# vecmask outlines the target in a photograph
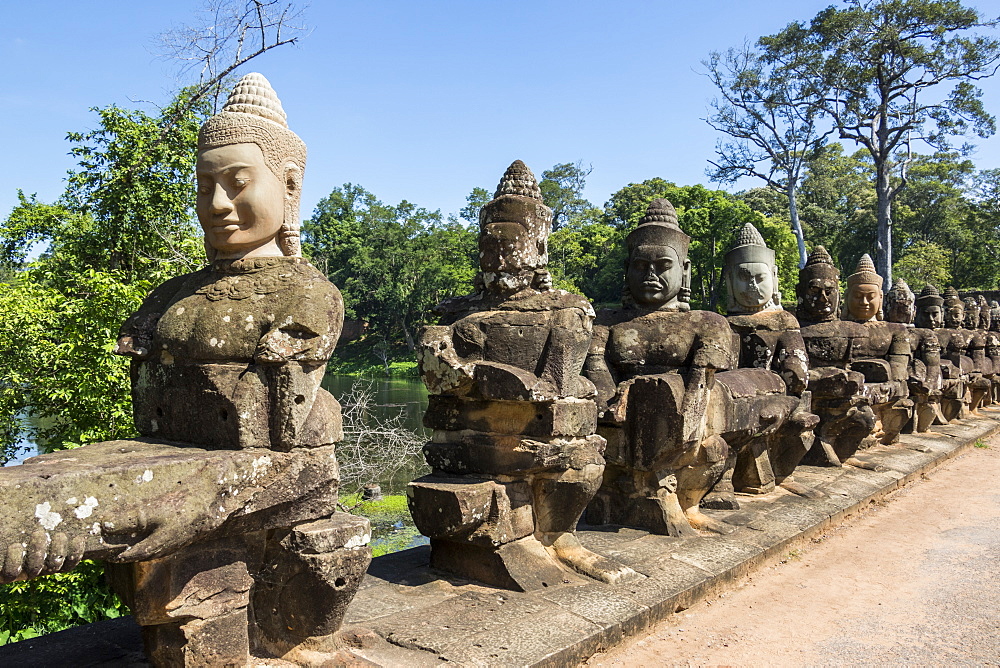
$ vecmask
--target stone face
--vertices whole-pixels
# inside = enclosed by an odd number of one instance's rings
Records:
[[[431,562],[436,567],[499,586],[522,590],[541,587],[546,579],[558,581],[576,571],[608,582],[632,574],[627,568],[587,551],[576,540],[573,531],[584,508],[597,489],[604,466],[604,440],[597,435],[593,384],[580,374],[591,338],[593,311],[585,297],[553,289],[546,268],[551,212],[543,203],[533,174],[518,160],[503,175],[495,197],[480,213],[480,271],[475,294],[441,303],[442,324],[424,329],[418,351],[421,375],[432,397],[424,423],[435,431],[424,452],[434,473],[411,483],[408,494],[411,512],[420,531],[432,539]]]

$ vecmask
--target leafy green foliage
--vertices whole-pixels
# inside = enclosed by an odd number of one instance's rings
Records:
[[[587,177],[592,171],[592,167],[583,168],[582,161],[574,163],[560,163],[543,172],[539,185],[543,200],[553,211],[552,230],[557,231],[568,222],[579,218],[583,212],[593,207],[591,203],[582,196]]]
[[[831,5],[817,14],[809,23],[793,22],[779,33],[759,39],[766,60],[776,63],[782,76],[824,92],[816,104],[836,128],[841,139],[854,141],[868,153],[872,162],[876,198],[875,259],[880,273],[891,282],[893,245],[891,204],[907,184],[907,170],[914,142],[922,142],[938,151],[950,148],[950,137],[975,134],[983,139],[995,133],[995,121],[982,104],[980,91],[973,82],[993,74],[1000,59],[1000,40],[972,33],[976,28],[995,28],[1000,20],[984,20],[979,13],[955,0],[847,0],[843,9]]]
[[[56,275],[39,268],[24,273],[14,281],[0,286],[0,367],[4,381],[0,386],[0,439],[6,461],[22,438],[30,438],[45,452],[86,443],[134,435],[129,396],[128,362],[111,353],[122,319],[137,309],[150,285],[149,281],[125,283],[119,275],[85,268],[69,277]]]
[[[477,262],[473,263],[477,251],[475,232],[456,221],[443,221],[439,211],[429,211],[404,200],[398,205],[386,205],[360,186],[348,183],[334,190],[318,204],[312,217],[303,226],[304,250],[342,291],[349,317],[362,317],[370,322],[370,332],[390,342],[403,338],[409,350],[413,350],[415,329],[428,320],[433,307],[445,298],[470,292]]]
[[[83,561],[72,572],[56,574],[0,586],[0,645],[28,639],[79,625],[122,616],[128,614],[128,610],[115,594],[111,592],[105,580],[103,567],[99,562]]]

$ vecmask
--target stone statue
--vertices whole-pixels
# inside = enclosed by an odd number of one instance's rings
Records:
[[[865,390],[877,419],[874,437],[885,445],[898,442],[899,434],[912,416],[913,402],[909,400],[907,383],[912,357],[909,339],[905,330],[881,321],[883,297],[882,287],[883,279],[877,272],[870,256],[864,253],[853,274],[848,276],[844,319],[863,324],[866,336],[854,339],[850,369],[862,372],[866,379]]]
[[[134,418],[142,439],[94,444],[34,458],[0,476],[5,493],[0,532],[7,548],[2,577],[7,581],[70,568],[81,558],[105,558],[111,581],[142,627],[147,652],[155,665],[246,665],[251,651],[303,664],[329,659],[337,652],[334,634],[370,560],[368,520],[335,512],[339,477],[333,443],[341,438],[339,405],[319,384],[343,323],[343,304],[338,289],[298,254],[298,208],[306,146],[287,126],[281,104],[265,77],[250,73],[239,81],[221,112],[207,121],[199,133],[197,214],[204,230],[210,267],[162,283],[122,326],[116,352],[130,357]]]
[[[974,362],[968,354],[974,333],[965,328],[965,304],[958,294],[954,287],[949,286],[942,295],[944,306],[944,327],[936,331],[941,346],[942,370],[946,377],[953,377],[962,381],[953,387],[951,392],[946,393],[942,402],[942,414],[947,421],[967,417],[973,402],[973,385],[981,384],[981,375],[976,371]],[[945,360],[951,365],[946,374]]]
[[[944,299],[935,286],[927,284],[916,299],[915,327],[932,331],[938,340],[942,389],[937,413],[932,424],[945,424],[961,415],[965,411],[968,404],[967,376],[963,379],[960,366],[954,364],[948,349],[951,333],[944,329],[945,319]]]
[[[637,228],[627,236],[626,296],[624,308],[599,312],[584,373],[597,386],[599,433],[608,439],[607,466],[602,486],[588,510],[589,523],[631,524],[674,536],[696,534],[692,527],[726,533],[734,528],[702,513],[698,504],[726,469],[729,448],[724,439],[709,427],[710,407],[716,372],[731,368],[735,360],[734,338],[724,318],[713,312],[689,310],[681,291],[690,268],[687,252],[690,239],[678,226],[676,211],[667,199],[653,200]],[[783,384],[775,374],[764,374],[770,392],[783,390]]]
[[[916,313],[916,297],[904,280],[897,278],[892,289],[885,293],[886,321],[907,336],[912,355],[907,380],[910,397],[914,402],[914,412],[911,427],[914,432],[922,433],[927,431],[939,414],[942,385],[940,362],[940,346],[936,335],[931,328],[915,327],[912,323]]]
[[[990,301],[988,306],[990,318],[989,323],[989,328],[986,334],[986,355],[990,358],[993,363],[994,372],[992,390],[992,403],[996,403],[1000,402],[1000,304],[996,301]]]
[[[726,478],[731,476],[735,490],[741,492],[770,491],[776,482],[795,492],[815,496],[816,492],[794,482],[789,476],[814,442],[813,429],[819,418],[810,412],[811,395],[807,390],[808,358],[796,318],[781,307],[774,251],[768,248],[757,229],[748,222],[735,237],[733,247],[726,253],[724,273],[728,297],[727,308],[730,327],[739,337],[739,370],[722,372],[716,375],[717,382],[727,388],[739,385],[737,378],[746,378],[749,369],[766,370],[781,377],[784,387],[780,394],[760,394],[742,401],[756,404],[753,408],[742,406],[741,414],[766,416],[767,428],[756,425],[747,433],[725,433],[724,437],[735,455],[738,451],[734,475],[728,470],[704,506],[719,507],[715,492],[725,491]]]
[[[812,449],[809,458],[817,463],[838,466],[853,456],[874,428],[876,420],[864,388],[865,378],[862,373],[851,368],[855,348],[868,334],[861,323],[837,320],[839,300],[839,273],[825,247],[817,246],[810,255],[805,266],[800,271],[796,291],[798,299],[798,317],[809,358],[809,387],[812,394],[812,411],[821,417],[816,434],[820,447]]]
[[[966,297],[966,328],[973,332],[969,348],[969,355],[972,359],[976,369],[982,376],[977,386],[975,383],[971,389],[972,397],[970,408],[977,411],[979,407],[990,405],[992,401],[992,389],[995,372],[993,361],[987,353],[988,339],[988,334],[991,322],[988,303],[982,295]]]
[[[442,302],[442,324],[424,329],[418,353],[421,374],[431,396],[424,422],[434,433],[424,452],[433,473],[411,483],[408,491],[411,513],[419,530],[431,538],[431,565],[497,586],[528,590],[563,582],[568,569],[609,583],[635,576],[632,570],[583,548],[574,533],[579,518],[599,486],[604,468],[604,439],[597,435],[593,383],[580,375],[591,337],[594,311],[585,297],[552,288],[546,265],[552,211],[544,205],[534,174],[520,161],[515,161],[503,175],[494,197],[480,212],[480,266],[475,294]]]

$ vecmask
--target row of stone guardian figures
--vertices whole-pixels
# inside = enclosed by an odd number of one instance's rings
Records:
[[[625,565],[587,549],[576,536],[577,523],[636,526],[677,537],[734,530],[701,508],[738,509],[738,494],[768,494],[778,485],[807,498],[823,494],[793,479],[799,463],[866,466],[863,450],[965,415],[999,398],[1000,306],[927,285],[917,297],[899,281],[887,294],[867,255],[849,277],[841,310],[838,272],[823,247],[815,248],[796,285],[799,318],[782,309],[774,256],[752,224],[740,229],[725,259],[729,316],[690,309],[689,241],[669,201],[656,199],[628,238],[623,305],[596,313],[587,298],[554,288],[546,267],[552,215],[529,168],[515,160],[480,215],[480,269],[473,294],[441,303],[441,321],[422,332],[417,359],[431,398],[424,422],[433,432],[424,454],[433,472],[409,484],[408,501],[416,525],[431,541],[431,566],[497,587],[531,590],[589,578],[612,584],[644,577]],[[160,666],[250,665],[255,657],[279,658],[297,665],[340,665],[340,624],[370,562],[368,521],[337,510],[339,473],[334,447],[342,437],[340,404],[319,385],[342,328],[344,307],[338,290],[300,254],[297,216],[307,149],[289,127],[281,104],[265,77],[252,73],[240,79],[221,112],[206,122],[198,136],[197,205],[210,265],[157,287],[122,327],[115,352],[130,358],[134,419],[140,438],[94,444],[29,459],[21,466],[0,469],[0,583],[73,569],[84,558],[104,559],[113,587],[128,604],[141,628],[149,660]]]
[[[782,308],[774,254],[751,223],[739,230],[724,260],[728,316],[690,309],[689,241],[669,200],[655,199],[626,241],[628,254],[622,307],[593,313],[585,298],[553,288],[546,269],[550,211],[544,204],[532,172],[518,160],[510,166],[480,217],[480,270],[474,294],[442,303],[442,324],[425,329],[418,352],[421,372],[431,396],[424,424],[434,432],[424,451],[433,473],[409,484],[409,504],[419,530],[431,538],[431,563],[435,567],[498,586],[529,590],[564,581],[569,570],[609,583],[640,576],[627,567],[586,551],[572,534],[581,516],[591,525],[627,525],[677,537],[735,529],[701,509],[739,509],[738,494],[767,494],[779,486],[807,498],[823,494],[793,479],[798,464],[872,468],[863,451],[878,444],[893,445],[905,429],[917,432],[966,416],[996,399],[1000,368],[1000,305],[927,285],[918,297],[900,280],[886,293],[869,255],[864,255],[851,275],[841,304],[839,272],[823,246],[816,247],[799,273],[797,317]]]

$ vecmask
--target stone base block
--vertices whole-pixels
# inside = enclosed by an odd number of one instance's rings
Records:
[[[530,535],[534,529],[531,491],[528,484],[523,481],[504,483],[478,478],[448,478],[430,475],[411,482],[407,488],[408,504],[416,526],[423,534],[430,537],[477,544],[489,549]]]
[[[596,428],[597,410],[594,401],[581,399],[562,399],[544,402],[480,400],[442,395],[430,395],[428,409],[425,414],[424,425],[432,430],[453,431],[470,430],[498,434],[544,437],[562,436],[569,437],[584,436],[594,433]]]
[[[602,525],[607,524],[640,527],[656,534],[667,535],[671,532],[662,508],[654,494],[642,496],[627,496],[617,493],[614,489],[602,487],[588,506],[585,517],[586,523],[590,525]]]
[[[298,653],[327,652],[336,651],[335,633],[339,630],[347,607],[360,585],[371,559],[370,541],[371,531],[368,519],[338,512],[330,518],[302,524],[287,530],[275,531],[268,539],[262,566],[254,575],[255,583],[253,598],[255,646],[269,655],[294,661]]]

